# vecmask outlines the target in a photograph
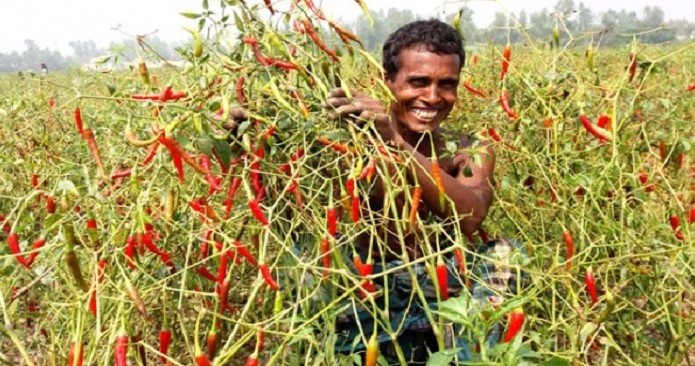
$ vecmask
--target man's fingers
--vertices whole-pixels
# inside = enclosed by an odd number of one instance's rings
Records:
[[[327,99],[325,103],[326,107],[338,108],[344,105],[350,104],[350,101],[345,97],[332,97]]]

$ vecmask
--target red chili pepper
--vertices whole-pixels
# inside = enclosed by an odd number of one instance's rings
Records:
[[[225,310],[228,302],[228,295],[230,287],[230,283],[231,279],[229,278],[225,278],[220,284],[218,288],[218,300],[222,309]]]
[[[92,129],[86,128],[82,131],[82,136],[87,143],[88,147],[94,158],[98,169],[101,176],[105,176],[104,171],[104,167],[98,148]]]
[[[505,113],[507,113],[507,114],[509,118],[514,119],[518,118],[518,116],[516,112],[510,107],[508,99],[508,93],[507,89],[502,89],[501,94],[500,92],[499,102]]]
[[[159,141],[158,141],[154,143],[150,149],[150,150],[143,160],[140,165],[145,166],[149,164],[154,158],[155,157],[159,147],[161,145]]]
[[[258,366],[258,354],[255,352],[249,356],[246,361],[245,366]]]
[[[46,241],[43,237],[37,239],[33,242],[31,247],[32,251],[26,258],[25,260],[27,268],[32,266],[32,265],[39,253],[38,250],[42,248],[45,245]]]
[[[362,170],[359,176],[354,180],[359,181],[366,178],[368,182],[371,182],[371,180],[375,172],[376,166],[376,160],[373,156],[369,158],[369,160],[367,164]]]
[[[213,191],[221,190],[221,188],[217,183],[216,179],[214,177],[211,172],[211,162],[209,157],[205,154],[201,154],[200,159],[200,164],[201,168],[205,171],[204,176],[206,180],[210,186]]]
[[[507,343],[513,340],[522,327],[525,320],[524,312],[522,308],[516,308],[510,313],[509,317],[507,329],[503,338],[503,343]]]
[[[264,226],[270,225],[269,224],[269,223],[265,216],[265,215],[262,210],[259,201],[255,198],[253,198],[248,200],[248,206],[251,211],[256,219]]]
[[[226,220],[229,216],[233,207],[234,201],[234,197],[236,193],[242,182],[242,178],[239,176],[234,177],[230,185],[225,202],[225,212],[224,219]]]
[[[83,366],[83,346],[75,342],[72,342],[68,354],[68,366]]]
[[[280,288],[278,284],[274,279],[267,264],[263,263],[259,264],[259,269],[263,278],[268,286],[274,290],[278,291]]]
[[[361,208],[360,197],[356,195],[352,197],[351,202],[351,216],[353,223],[358,223],[361,217]]]
[[[677,239],[682,241],[684,238],[682,233],[679,229],[680,224],[679,223],[679,219],[677,216],[673,215],[669,218],[670,225],[674,232],[675,232],[676,236]]]
[[[309,8],[319,19],[324,20],[325,20],[325,16],[324,15],[320,9],[316,7],[312,0],[304,0],[307,5]]]
[[[194,269],[196,273],[197,273],[208,280],[213,282],[217,282],[219,278],[212,273],[205,267],[201,265],[202,266],[195,267]]]
[[[489,128],[487,131],[489,136],[496,142],[501,143],[502,141],[501,137],[500,136],[494,128]]]
[[[500,80],[503,80],[508,71],[508,69],[511,57],[511,45],[508,43],[503,50],[503,54],[502,67],[501,73]]]
[[[159,142],[163,144],[170,152],[175,164],[179,164],[181,160],[186,162],[190,166],[199,173],[204,175],[210,172],[202,168],[179,144],[172,135],[167,136],[164,134],[160,134],[159,138]],[[181,181],[182,172],[179,178]],[[177,165],[177,171],[179,168]],[[181,171],[183,169],[181,166]]]
[[[331,49],[321,40],[308,19],[304,19],[302,22],[304,30],[308,33],[310,37],[318,47],[328,55],[329,55],[334,62],[339,62],[339,59],[335,51],[336,50]]]
[[[136,249],[136,236],[130,235],[126,241],[126,245],[124,249],[124,253],[126,257],[128,266],[132,269],[136,269],[137,268],[134,262],[134,257]]]
[[[436,185],[439,195],[439,199],[440,209],[444,209],[445,205],[446,193],[445,195],[444,185],[441,173],[441,169],[439,165],[437,157],[433,156],[431,159],[431,173]]]
[[[436,271],[436,275],[439,288],[439,293],[442,300],[446,300],[449,298],[448,283],[448,276],[446,263],[439,256],[437,260]]]
[[[337,232],[337,219],[336,212],[335,208],[331,206],[327,208],[326,221],[327,219],[327,227],[329,234],[331,237],[335,237]]]
[[[629,56],[629,67],[628,65],[629,73],[629,78],[628,80],[630,83],[633,79],[635,75],[637,66],[636,59],[636,54],[632,51]]]
[[[323,137],[316,138],[316,142],[324,146],[328,146],[329,147],[335,151],[340,153],[345,154],[349,152],[349,148],[345,145],[342,144],[338,142],[332,141],[328,139]]]
[[[470,82],[471,82],[471,79],[469,78],[464,82],[464,86],[467,90],[473,94],[478,96],[482,98],[486,98],[486,95],[480,90],[473,87]]]
[[[213,325],[210,329],[209,331],[208,331],[206,339],[208,355],[209,359],[213,360],[215,357],[217,344],[218,340],[217,336],[217,332]]]
[[[547,117],[544,121],[544,128],[548,129],[552,127],[552,123],[553,121],[551,117]]]
[[[159,357],[162,364],[167,364],[167,359],[169,346],[172,338],[172,334],[171,330],[165,328],[159,331],[159,352],[163,355]]]
[[[55,213],[56,208],[55,204],[55,200],[54,196],[50,195],[47,195],[46,200],[46,207],[47,213],[51,214]]]
[[[660,140],[659,145],[660,159],[661,157],[662,162],[665,162],[667,157],[667,147],[665,142],[662,138],[662,140]]]
[[[74,110],[74,117],[77,129],[81,136],[82,134],[83,136],[83,122],[81,113],[81,109],[77,106]]]
[[[569,231],[565,230],[563,233],[563,238],[566,245],[566,254],[565,258],[566,262],[566,270],[571,270],[572,266],[571,259],[572,261],[574,250],[574,244],[571,235]]]
[[[687,91],[691,91],[695,90],[695,82],[692,83],[688,86],[687,86],[685,90]]]
[[[130,177],[132,173],[132,169],[128,168],[117,172],[113,173],[110,178],[112,180],[114,180],[122,178]]]
[[[39,178],[37,174],[33,174],[31,178],[31,185],[33,189],[37,189],[39,185]]]
[[[454,251],[454,255],[456,259],[459,269],[459,271],[461,275],[465,275],[467,271],[466,268],[465,258],[463,252],[461,248],[456,248]]]
[[[351,177],[346,180],[346,189],[348,193],[351,197],[355,196],[355,179]]]
[[[202,353],[202,350],[201,353],[196,355],[195,357],[195,361],[197,366],[210,366],[212,365],[211,362],[206,354]]]
[[[599,139],[600,142],[604,143],[611,140],[611,137],[606,133],[604,129],[598,127],[593,125],[586,115],[582,113],[580,116],[580,121],[585,128],[590,134]]]
[[[689,222],[690,224],[695,223],[695,207],[691,207],[689,217]]]
[[[652,184],[648,184],[648,175],[647,173],[642,171],[642,172],[639,173],[639,179],[642,185],[644,185],[647,192],[651,192],[655,189],[653,185]]]
[[[127,334],[122,329],[116,337],[115,342],[115,366],[127,366],[127,353],[129,338]]]
[[[276,13],[275,12],[273,8],[271,0],[264,0],[265,5],[271,13],[272,14]]]
[[[363,274],[365,264],[363,262],[360,256],[355,252],[354,251],[353,258],[353,263],[359,274],[362,275],[362,272]]]
[[[489,237],[487,233],[483,228],[479,228],[478,230],[478,234],[479,234],[483,243],[488,243],[489,241]]]
[[[235,84],[235,90],[237,102],[241,105],[245,105],[247,102],[243,87],[244,87],[245,78],[241,75],[237,80]]]
[[[683,164],[684,155],[683,152],[679,152],[676,157],[676,169],[679,171]]]
[[[611,127],[611,118],[604,114],[601,114],[598,119],[597,124],[600,128],[603,128],[609,130]]]
[[[323,267],[323,278],[327,278],[329,274],[329,269],[331,266],[330,245],[330,241],[328,237],[323,237],[320,244],[321,256]]]
[[[49,97],[48,100],[48,105],[50,109],[51,107],[51,109],[55,107],[55,101],[53,97]]]
[[[233,245],[238,253],[245,258],[248,262],[254,266],[256,266],[257,262],[255,258],[251,253],[242,243],[237,240],[233,240]]]
[[[594,274],[591,267],[588,267],[585,274],[585,282],[587,290],[591,298],[591,306],[593,306],[598,300],[597,291],[596,291]]]

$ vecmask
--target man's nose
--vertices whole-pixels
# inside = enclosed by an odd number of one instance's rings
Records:
[[[437,106],[440,102],[442,98],[441,97],[441,93],[439,87],[435,84],[437,83],[432,83],[432,85],[431,85],[427,88],[425,96],[426,100],[430,106]]]

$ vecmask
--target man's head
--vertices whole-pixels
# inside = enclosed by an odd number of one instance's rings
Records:
[[[384,66],[386,74],[386,83],[396,99],[391,106],[391,112],[401,135],[416,138],[420,133],[436,131],[448,115],[456,102],[460,71],[464,60],[464,54],[460,36],[454,28],[437,20],[411,22],[390,35],[384,46]]]
[[[416,46],[422,47],[431,52],[443,55],[458,55],[460,63],[459,70],[463,66],[465,59],[465,53],[460,35],[456,29],[449,25],[441,21],[434,19],[429,20],[420,20],[409,23],[401,27],[389,35],[383,46],[382,52],[385,75],[387,79],[393,79],[399,70],[402,64],[399,57],[402,50]]]

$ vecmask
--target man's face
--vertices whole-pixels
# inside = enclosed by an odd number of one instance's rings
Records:
[[[424,47],[415,46],[401,50],[399,57],[401,66],[394,78],[387,79],[386,83],[394,95],[396,100],[392,106],[399,127],[418,133],[436,130],[452,109],[457,97],[457,89],[459,81],[460,61],[458,55],[442,55],[427,51]]]

